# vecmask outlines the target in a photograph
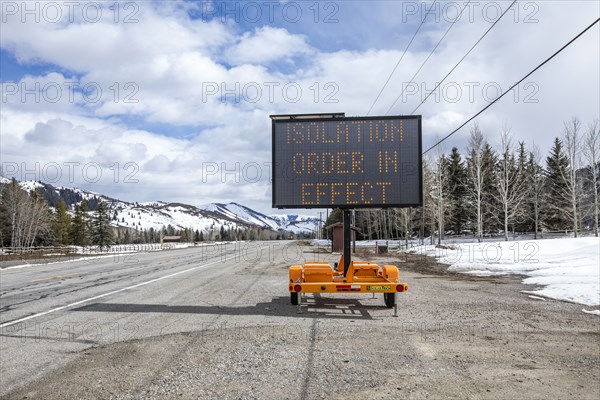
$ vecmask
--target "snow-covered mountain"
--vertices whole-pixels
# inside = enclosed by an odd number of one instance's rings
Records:
[[[199,207],[202,209],[233,221],[243,221],[249,224],[264,227],[262,228],[273,230],[283,230],[292,232],[298,234],[298,233],[307,234],[314,233],[318,227],[319,221],[317,217],[294,215],[266,215],[234,202],[226,204],[218,203],[213,203]]]
[[[189,228],[207,233],[211,231],[218,231],[223,227],[227,229],[236,227],[254,227],[274,231],[286,231],[304,235],[312,235],[318,227],[318,218],[314,217],[293,215],[278,215],[268,216],[237,203],[213,203],[198,207],[191,205],[179,203],[169,203],[160,201],[142,203],[121,201],[98,193],[77,188],[58,187],[45,183],[33,181],[18,182],[22,189],[28,191],[37,190],[48,202],[51,207],[55,207],[60,200],[64,200],[72,211],[82,200],[86,200],[90,211],[94,211],[100,201],[105,202],[110,212],[113,226],[126,227],[136,229],[161,229],[170,225],[177,229]],[[0,176],[0,183],[11,183],[8,179]]]
[[[308,232],[306,231],[315,232],[318,228],[319,222],[319,218],[310,216],[297,215],[293,214],[286,215],[272,215],[269,217],[279,222],[280,226],[285,226],[285,230],[290,231],[295,233]],[[322,220],[322,224],[326,223]]]
[[[282,226],[279,222],[263,214],[253,210],[245,206],[233,202],[228,204],[216,203],[212,203],[199,207],[202,209],[219,216],[234,221],[240,221],[269,229],[276,230],[280,229]]]

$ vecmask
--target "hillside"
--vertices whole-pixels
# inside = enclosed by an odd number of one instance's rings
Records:
[[[29,192],[34,190],[40,193],[52,208],[61,200],[65,201],[71,211],[83,200],[87,201],[90,212],[94,211],[100,201],[105,202],[111,214],[113,226],[131,228],[141,230],[153,228],[157,230],[170,225],[176,229],[182,229],[189,228],[207,233],[212,230],[217,231],[223,227],[227,229],[235,227],[255,227],[276,232],[285,231],[300,235],[311,236],[318,225],[318,218],[314,217],[294,215],[276,215],[268,216],[237,203],[212,203],[198,207],[191,205],[179,203],[169,203],[160,201],[143,203],[122,201],[102,194],[73,187],[56,187],[47,183],[32,181],[18,182],[22,188]],[[0,176],[0,183],[5,184],[11,181]]]

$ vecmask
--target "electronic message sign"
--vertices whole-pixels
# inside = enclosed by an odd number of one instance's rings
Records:
[[[422,205],[421,116],[359,117],[341,117],[334,115],[329,118],[317,115],[312,118],[299,116],[272,116],[273,208],[332,208],[405,207]]]

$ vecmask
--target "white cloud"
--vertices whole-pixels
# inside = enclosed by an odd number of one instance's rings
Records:
[[[236,44],[228,49],[225,54],[227,61],[235,65],[248,63],[255,64],[268,64],[280,60],[291,62],[294,57],[302,55],[310,54],[312,50],[306,41],[305,35],[292,35],[286,29],[264,26],[266,27],[256,28],[252,33],[246,32],[239,38]]]
[[[324,29],[324,25],[300,24],[286,28],[258,26],[241,33],[241,26],[214,20],[208,23],[188,18],[187,9],[195,4],[171,2],[141,3],[137,24],[114,24],[109,18],[97,23],[51,24],[20,23],[18,18],[3,24],[0,45],[27,66],[42,63],[56,64],[62,71],[28,75],[14,84],[39,85],[76,81],[80,87],[92,83],[102,89],[102,98],[93,103],[77,90],[72,101],[65,95],[58,102],[22,100],[18,93],[2,100],[0,115],[3,162],[47,163],[58,162],[98,163],[105,172],[99,191],[128,200],[149,201],[161,199],[193,203],[235,200],[270,213],[268,173],[271,133],[269,113],[344,112],[348,115],[364,115],[397,62],[415,26],[394,25],[386,2],[370,4],[376,16],[388,16],[380,26],[364,14],[364,24],[355,23],[357,16],[362,16],[365,5],[344,4],[339,23],[326,25],[331,44],[343,39],[346,32],[364,36],[370,49],[340,47],[333,51],[320,51],[310,29]],[[538,23],[530,24],[503,19],[441,87],[447,96],[431,97],[418,111],[424,115],[424,147],[449,132],[487,104],[482,88],[487,84],[499,85],[504,90],[563,44],[598,15],[598,5],[582,1],[567,9],[559,2],[539,3]],[[554,136],[561,134],[562,122],[577,114],[585,124],[598,116],[600,85],[599,79],[598,26],[529,79],[535,90],[520,88],[518,101],[510,94],[477,119],[492,144],[504,121],[509,123],[517,139],[537,143],[545,153]],[[408,114],[421,100],[423,92],[432,88],[491,24],[480,18],[458,22],[415,81],[419,92],[406,94],[392,110],[392,114]],[[371,114],[384,114],[430,51],[428,43],[435,44],[448,25],[429,21],[414,46],[405,56]],[[259,182],[237,177],[244,166],[259,164],[263,177]],[[464,146],[469,129],[464,129],[444,145]],[[124,164],[135,163],[137,183],[123,183],[123,178],[134,169],[124,170]],[[190,130],[184,140],[164,132],[170,127]],[[455,85],[463,91],[457,102],[448,98]],[[116,183],[111,165],[119,164],[120,175]],[[342,17],[354,9],[349,27]],[[533,95],[537,103],[525,102],[524,95]],[[162,124],[160,133],[151,131],[152,124]],[[469,99],[469,85],[474,85],[474,99]],[[80,177],[78,183],[92,185]],[[291,33],[303,26],[303,33]],[[239,95],[241,102],[231,101]],[[295,98],[298,87],[302,94]]]

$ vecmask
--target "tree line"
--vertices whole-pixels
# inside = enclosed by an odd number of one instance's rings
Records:
[[[106,205],[103,201],[98,203],[94,212],[90,216],[87,201],[83,200],[75,206],[74,215],[70,215],[66,203],[61,199],[54,210],[49,207],[48,203],[39,191],[35,190],[30,193],[22,189],[14,178],[10,183],[0,185],[0,242],[3,247],[24,248],[38,246],[65,245],[77,245],[81,246],[94,245],[101,247],[108,247],[114,243],[114,230],[110,224],[110,216]]]
[[[224,241],[241,240],[270,240],[289,239],[290,232],[275,232],[255,226],[217,226],[213,223],[206,231],[189,228],[176,228],[169,224],[160,229],[150,228],[114,226],[112,222],[117,220],[117,210],[110,210],[110,204],[95,198],[90,199],[95,210],[90,213],[88,200],[82,199],[71,212],[63,199],[57,199],[55,207],[50,207],[44,188],[34,190],[30,193],[22,189],[14,178],[9,184],[0,184],[0,243],[3,247],[24,248],[39,246],[68,245],[85,246],[95,245],[103,248],[115,244],[144,244],[161,243],[165,236],[179,236],[181,242]]]
[[[411,208],[356,210],[355,223],[366,239],[416,238],[429,238],[440,243],[446,235],[473,235],[480,241],[486,236],[502,234],[506,241],[512,233],[532,233],[536,239],[546,232],[569,231],[576,237],[583,231],[592,231],[598,236],[600,177],[600,136],[598,119],[585,126],[576,117],[564,123],[562,136],[554,138],[552,146],[544,161],[536,145],[527,146],[525,142],[516,142],[507,125],[500,130],[499,146],[493,147],[477,124],[471,126],[467,149],[464,155],[455,146],[448,154],[441,152],[423,159],[423,207]],[[334,209],[325,225],[342,220],[341,212]]]

